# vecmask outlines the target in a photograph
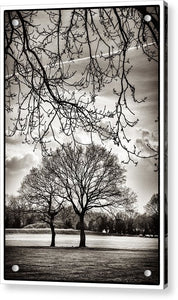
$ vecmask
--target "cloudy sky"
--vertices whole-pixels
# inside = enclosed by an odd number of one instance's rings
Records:
[[[129,51],[129,56],[133,69],[130,74],[130,81],[135,85],[136,91],[136,97],[140,99],[147,97],[146,102],[138,104],[130,102],[130,106],[139,120],[136,126],[127,131],[128,135],[133,139],[140,150],[145,150],[147,142],[151,145],[156,146],[158,142],[158,123],[154,121],[158,118],[158,76],[157,63],[153,61],[149,62],[146,56],[143,54],[141,49],[137,49],[132,47]],[[41,160],[41,151],[37,149],[38,150],[33,151],[33,145],[22,144],[22,140],[20,136],[16,134],[15,136],[6,139],[6,194],[13,195],[17,195],[21,182],[25,176],[33,166],[37,166]],[[154,171],[154,159],[139,159],[138,165],[136,167],[132,164],[126,165],[127,173],[127,185],[135,191],[138,196],[138,210],[143,213],[143,207],[150,199],[152,195],[158,191],[158,173]],[[116,96],[113,95],[113,88],[115,84],[113,83],[105,87],[97,97],[96,100],[98,107],[114,107],[116,100]],[[125,154],[109,140],[105,144],[108,149],[112,148],[112,151],[117,155],[120,162]],[[86,137],[82,131],[77,132],[79,141],[85,141]],[[83,60],[77,60],[76,65],[78,70],[82,69]],[[100,139],[96,137],[96,142],[100,143]],[[83,58],[87,60],[87,56]],[[55,145],[53,145],[54,150]]]

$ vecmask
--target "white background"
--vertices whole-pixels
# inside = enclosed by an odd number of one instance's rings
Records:
[[[146,300],[151,298],[154,299],[161,299],[165,298],[174,299],[178,299],[178,218],[178,197],[176,197],[177,187],[176,185],[178,176],[178,127],[178,101],[177,97],[178,91],[178,27],[178,0],[167,0],[169,7],[169,71],[169,137],[168,141],[169,147],[169,174],[168,172],[169,190],[168,200],[169,206],[169,287],[165,290],[161,291],[159,290],[119,289],[98,288],[70,287],[44,286],[18,285],[0,285],[0,291],[1,299],[5,300],[8,299],[15,300],[26,299],[24,300],[38,299],[42,300],[59,298],[60,299],[67,299],[78,300],[83,299],[87,300],[93,298],[99,300],[105,300],[109,298],[114,300],[119,298],[123,300],[128,299],[137,300],[142,299]],[[2,0],[0,5],[11,5],[54,4],[78,2],[75,0],[60,0],[56,1],[42,0],[29,0],[25,2],[24,0]],[[96,3],[97,1],[88,0],[87,3]],[[103,3],[107,1],[105,0],[101,2]]]

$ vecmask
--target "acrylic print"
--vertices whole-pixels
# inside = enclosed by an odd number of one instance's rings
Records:
[[[5,280],[100,283],[121,284],[160,285],[159,239],[160,235],[159,192],[159,23],[160,6],[152,6],[83,8],[18,10],[8,10],[4,11],[5,45],[5,133],[6,137],[5,150],[6,160],[5,201]]]

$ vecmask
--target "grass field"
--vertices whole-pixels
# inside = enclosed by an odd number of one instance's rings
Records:
[[[105,283],[151,284],[158,284],[158,252],[156,249],[142,250],[123,250],[100,248],[86,248],[82,249],[73,247],[58,247],[54,248],[46,247],[38,247],[6,246],[5,255],[5,279],[10,280],[23,280],[56,281],[96,282]],[[144,277],[144,272],[147,268],[152,271],[152,275],[149,277]],[[12,272],[12,265],[18,264],[20,268],[17,273]]]
[[[121,250],[149,250],[158,249],[158,238],[148,238],[132,236],[115,236],[107,235],[89,234],[86,231],[86,245],[91,248],[111,248]],[[19,246],[26,247],[24,246],[32,247],[36,246],[40,247],[45,246],[49,246],[51,239],[51,234],[47,233],[31,233],[27,233],[23,231],[13,232],[6,232],[6,246]],[[57,233],[56,236],[56,247],[77,247],[80,241],[79,232],[78,234],[74,233],[61,234]]]

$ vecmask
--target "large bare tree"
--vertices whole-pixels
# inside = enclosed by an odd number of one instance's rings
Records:
[[[127,129],[133,127],[138,123],[138,119],[130,105],[130,99],[138,103],[146,100],[146,94],[144,99],[137,99],[134,85],[129,75],[132,68],[129,58],[129,49],[133,47],[140,48],[148,59],[158,61],[159,33],[159,6],[149,7],[123,7],[56,10],[43,10],[5,11],[5,76],[6,110],[10,113],[11,121],[7,130],[9,137],[20,131],[26,143],[34,143],[35,148],[40,144],[44,153],[47,149],[48,144],[52,139],[58,143],[63,143],[62,136],[66,135],[72,137],[77,142],[76,133],[79,128],[92,135],[90,140],[96,134],[103,140],[111,139],[116,145],[124,150],[127,154],[126,162],[132,161],[136,164],[136,157],[146,157],[136,147],[128,135]],[[117,99],[113,108],[98,107],[97,98],[103,88],[113,82],[117,83],[113,91]],[[148,157],[157,157],[157,150],[148,145],[152,152]],[[149,22],[144,18],[148,14],[152,16]],[[19,23],[13,22],[14,19],[18,19]]]
[[[22,183],[19,191],[21,198],[26,205],[26,211],[29,212],[29,211],[34,212],[39,215],[39,219],[46,223],[50,226],[51,232],[51,247],[55,247],[55,224],[54,226],[55,217],[63,208],[64,200],[60,197],[57,184],[53,175],[45,168],[40,167],[38,168],[32,168],[29,174],[25,176],[25,177]]]
[[[125,170],[118,162],[118,158],[103,147],[92,144],[86,147],[78,146],[73,147],[68,144],[57,150],[53,153],[51,157],[44,159],[45,166],[53,172],[58,180],[59,186],[59,190],[63,191],[62,197],[72,206],[76,214],[78,215],[80,223],[80,242],[79,247],[85,247],[86,243],[85,239],[84,220],[85,216],[90,210],[105,209],[118,209],[129,203],[136,201],[136,195],[132,193],[129,189],[125,187]]]

